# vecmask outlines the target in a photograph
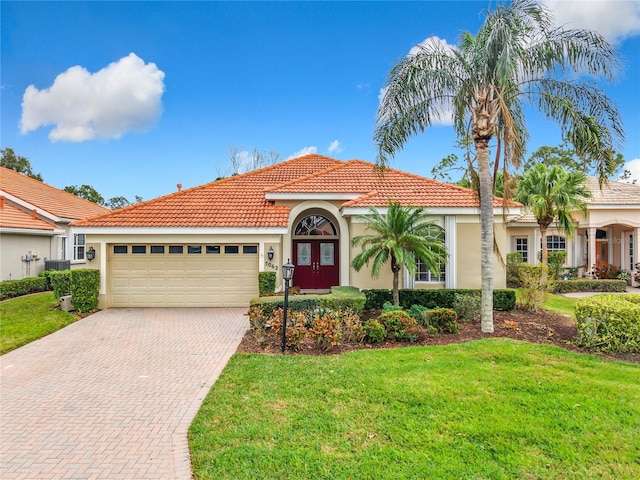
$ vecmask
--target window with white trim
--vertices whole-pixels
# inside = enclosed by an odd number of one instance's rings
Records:
[[[85,255],[86,239],[85,234],[74,234],[73,257],[74,260],[85,260]]]
[[[513,237],[514,242],[514,246],[515,252],[520,253],[522,257],[522,262],[528,263],[529,259],[528,241],[528,237]]]
[[[417,259],[416,264],[417,267],[416,272],[415,281],[420,282],[445,282],[445,273],[446,263],[438,263],[439,270],[439,274],[435,274],[419,259]],[[445,240],[445,232],[443,229],[439,229],[438,237],[444,242]]]
[[[566,251],[566,241],[564,237],[556,235],[547,236],[547,251]]]

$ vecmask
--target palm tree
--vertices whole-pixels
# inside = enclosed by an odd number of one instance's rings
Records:
[[[368,215],[362,215],[358,217],[367,224],[367,230],[373,233],[356,236],[352,240],[352,246],[362,246],[362,251],[352,260],[352,266],[356,271],[360,271],[364,265],[373,260],[371,271],[373,277],[377,278],[383,265],[389,261],[393,275],[393,301],[395,305],[399,305],[399,273],[404,265],[412,275],[416,275],[416,259],[420,259],[434,274],[439,274],[439,264],[446,263],[447,255],[440,227],[433,222],[426,219],[424,208],[420,207],[403,207],[398,203],[390,202],[386,214],[382,214],[376,209],[370,206]]]
[[[497,142],[494,169],[503,156],[503,172],[508,172],[508,167],[517,167],[524,154],[527,137],[523,108],[526,103],[536,107],[543,115],[559,124],[564,137],[570,141],[579,156],[603,162],[607,159],[605,153],[623,139],[622,122],[615,105],[588,77],[598,77],[612,81],[620,68],[619,56],[601,35],[591,31],[554,28],[551,13],[533,0],[514,0],[507,5],[498,5],[494,11],[488,12],[484,22],[475,36],[467,32],[462,35],[458,49],[440,42],[428,41],[419,46],[391,70],[379,108],[374,138],[378,147],[377,163],[384,167],[408,139],[431,125],[448,111],[453,112],[453,124],[459,138],[471,137],[475,150],[479,192],[481,230],[482,332],[493,332],[493,249],[494,245],[492,191],[493,178],[489,157],[489,142],[495,138]],[[565,73],[567,78],[556,79]]]
[[[587,206],[584,200],[591,197],[591,192],[586,186],[587,177],[583,172],[577,171],[567,172],[562,167],[537,164],[531,169],[525,171],[522,176],[518,185],[518,192],[516,199],[529,207],[536,219],[540,229],[542,245],[542,252],[541,259],[543,264],[548,264],[547,230],[555,218],[559,232],[567,236],[572,236],[576,228],[576,223],[570,213],[577,212],[586,213]]]

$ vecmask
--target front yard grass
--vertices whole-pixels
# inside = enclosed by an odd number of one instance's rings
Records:
[[[52,308],[58,301],[50,291],[11,299],[0,302],[0,355],[8,352],[58,330],[76,321],[79,317],[73,314]]]
[[[640,479],[640,365],[604,361],[596,357],[572,353],[559,348],[505,339],[489,339],[467,343],[433,347],[413,347],[394,350],[365,350],[332,356],[235,354],[205,400],[189,431],[194,477],[199,480],[225,478],[352,478],[587,479]]]

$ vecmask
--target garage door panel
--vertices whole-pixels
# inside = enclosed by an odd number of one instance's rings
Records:
[[[111,254],[109,277],[111,305],[117,307],[136,307],[159,306],[169,307],[200,306],[246,306],[252,298],[258,295],[257,277],[258,267],[258,255],[192,255],[161,255],[148,253],[135,255],[129,254],[119,255]]]

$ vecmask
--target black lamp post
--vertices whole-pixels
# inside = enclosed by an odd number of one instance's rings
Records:
[[[284,301],[283,326],[282,324],[282,336],[281,351],[284,355],[285,350],[286,338],[287,315],[288,305],[288,299],[289,281],[292,279],[294,270],[294,265],[290,263],[290,259],[284,266],[283,264],[283,278],[285,282]]]

